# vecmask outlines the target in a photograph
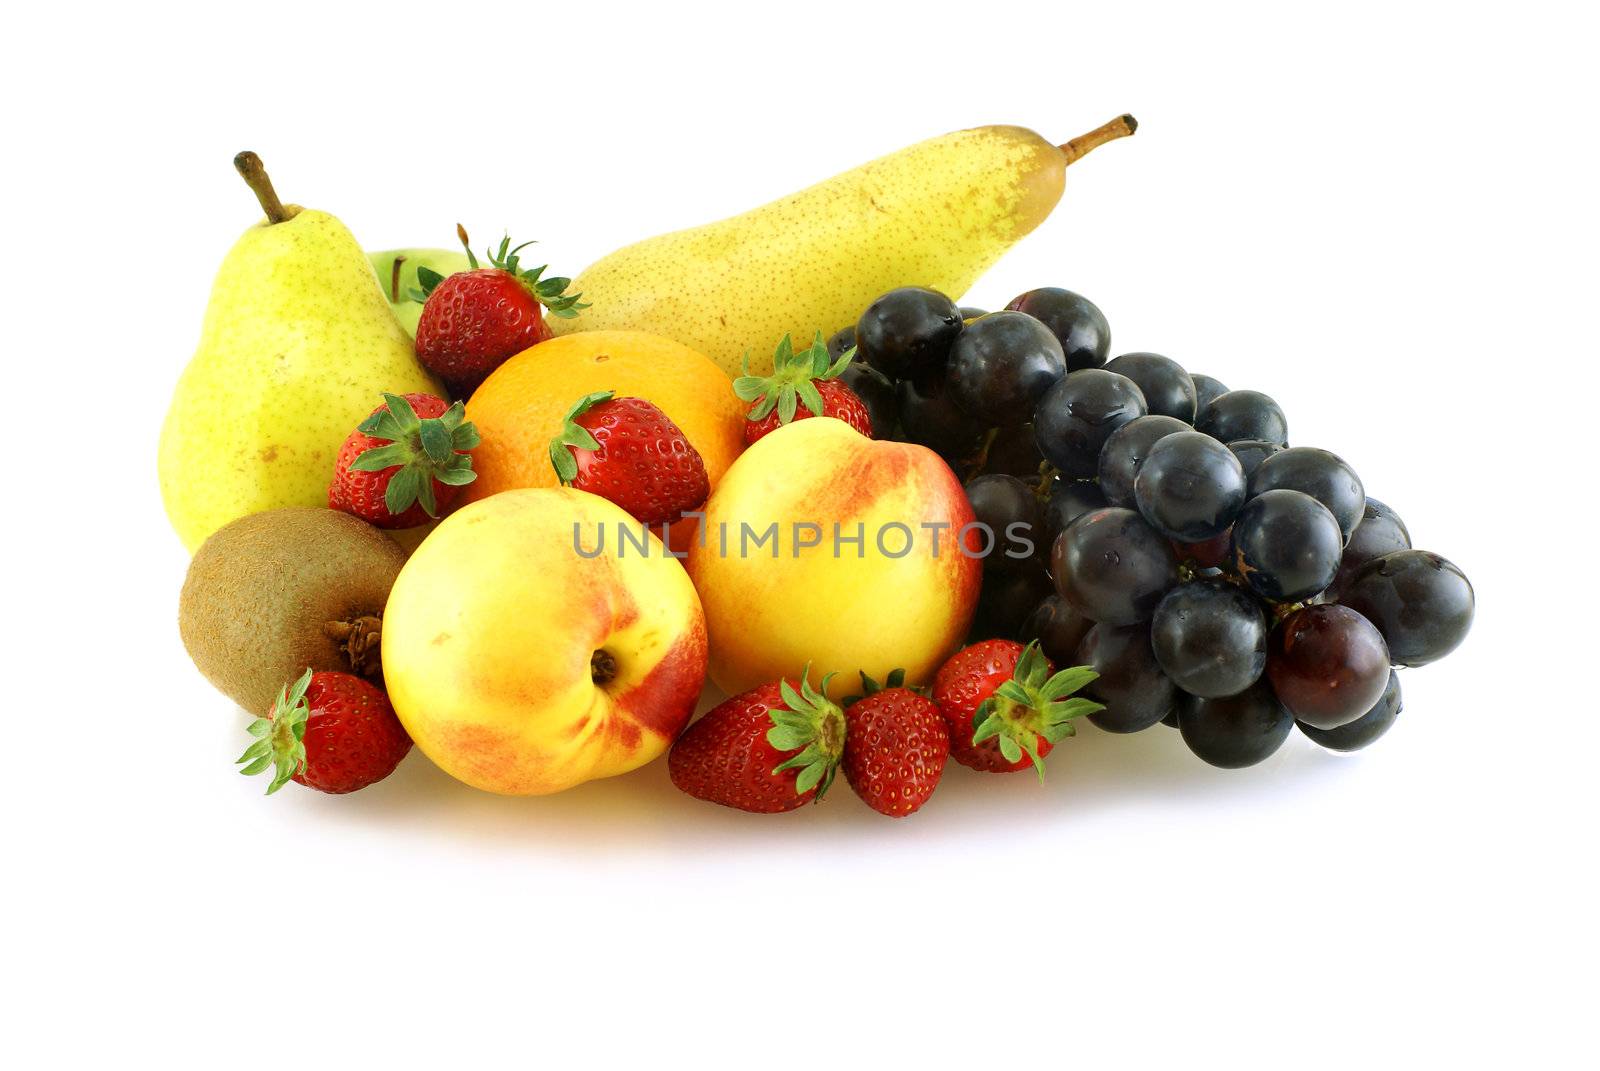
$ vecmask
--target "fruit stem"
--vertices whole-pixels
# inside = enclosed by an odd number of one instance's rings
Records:
[[[407,258],[403,255],[396,255],[392,265],[390,285],[390,299],[392,304],[399,304],[399,286],[403,264]]]
[[[1139,123],[1131,114],[1123,114],[1095,129],[1058,146],[1066,158],[1065,162],[1069,165],[1101,145],[1113,140],[1134,134]]]
[[[256,196],[270,224],[281,223],[291,218],[291,214],[287,211],[276,193],[260,158],[253,151],[242,151],[235,156],[234,165]]]

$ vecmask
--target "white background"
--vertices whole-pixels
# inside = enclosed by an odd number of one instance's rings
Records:
[[[169,1066],[865,1066],[1037,1061],[1088,1067],[1576,1066],[1592,1056],[1595,937],[1593,599],[1596,211],[1594,34],[1569,5],[1193,5],[841,4],[698,6],[389,4],[366,14],[288,2],[163,13],[148,5],[12,13],[5,37],[5,353],[15,419],[10,423],[5,810],[7,1045],[19,1067],[120,1063],[144,1053]],[[1295,442],[1335,448],[1408,523],[1418,545],[1452,557],[1477,584],[1476,631],[1451,660],[1405,675],[1405,715],[1387,739],[1355,758],[1320,753],[1297,734],[1264,766],[1233,773],[1205,767],[1165,728],[1124,739],[1089,731],[1056,753],[1047,785],[952,770],[928,809],[904,823],[878,819],[849,795],[776,819],[726,812],[677,795],[661,765],[549,799],[499,799],[455,785],[418,754],[370,792],[334,799],[292,787],[269,800],[233,770],[245,719],[192,670],[177,639],[174,610],[186,559],[158,504],[154,445],[169,390],[192,350],[214,267],[257,212],[229,159],[246,146],[263,155],[285,198],[336,212],[369,247],[448,244],[458,218],[484,237],[509,226],[569,271],[629,240],[741,210],[927,136],[983,122],[1021,123],[1063,140],[1127,109],[1141,131],[1072,168],[1062,207],[968,295],[989,308],[1036,284],[1080,289],[1108,313],[1116,352],[1149,348],[1284,404]]]

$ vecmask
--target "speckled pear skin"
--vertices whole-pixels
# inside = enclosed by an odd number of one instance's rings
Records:
[[[439,385],[417,364],[411,342],[392,313],[369,260],[350,232],[333,215],[289,206],[293,217],[275,225],[262,221],[245,232],[227,256],[216,277],[197,350],[178,383],[161,434],[158,470],[164,503],[174,529],[191,552],[219,527],[241,516],[282,507],[325,507],[334,458],[343,439],[382,401],[381,392],[441,391]]]
[[[549,318],[556,335],[588,330],[635,329],[664,335],[708,355],[731,376],[738,376],[742,355],[750,351],[752,371],[770,374],[774,347],[785,333],[805,340],[855,322],[868,304],[887,290],[906,285],[929,286],[957,298],[1016,241],[1033,230],[1055,208],[1063,189],[1067,159],[1057,147],[1031,130],[1013,126],[985,126],[929,139],[746,213],[703,226],[646,239],[607,255],[580,274],[572,285],[592,306],[574,319]]]

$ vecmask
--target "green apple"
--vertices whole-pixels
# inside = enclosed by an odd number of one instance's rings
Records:
[[[464,252],[439,249],[420,248],[370,252],[368,256],[396,317],[407,334],[414,338],[423,304],[412,299],[412,290],[418,288],[417,269],[424,266],[444,276],[467,270],[471,267]]]

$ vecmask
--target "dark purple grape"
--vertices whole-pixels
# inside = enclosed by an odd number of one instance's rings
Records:
[[[852,324],[840,329],[832,334],[827,341],[827,347],[830,358],[837,359],[848,349],[856,345],[856,326]]]
[[[1106,370],[1127,376],[1139,386],[1146,400],[1148,412],[1153,415],[1170,416],[1192,426],[1196,417],[1197,393],[1190,376],[1177,362],[1159,354],[1138,352],[1118,356],[1106,364]]]
[[[1381,696],[1390,672],[1390,654],[1380,632],[1359,613],[1340,605],[1313,605],[1294,611],[1281,621],[1272,636],[1266,670],[1279,701],[1299,721],[1320,729],[1333,729],[1362,717]]]
[[[1237,695],[1221,698],[1203,698],[1180,693],[1177,705],[1179,728],[1185,742],[1193,753],[1210,765],[1231,769],[1248,767],[1267,759],[1281,746],[1294,721],[1278,701],[1266,681],[1258,681],[1256,685]]]
[[[1020,642],[1039,641],[1040,649],[1051,662],[1059,667],[1076,665],[1078,645],[1095,623],[1073,608],[1057,594],[1052,591],[1037,605],[1015,637]]]
[[[985,572],[1006,571],[1017,572],[1040,564],[1040,557],[1049,550],[1043,544],[1044,533],[1041,506],[1031,487],[1013,476],[1000,474],[985,474],[970,479],[964,487],[977,522],[987,527],[990,537],[983,540],[991,549],[982,561]]]
[[[1147,413],[1145,401],[1136,384],[1123,376],[1100,369],[1088,369],[1069,373],[1041,398],[1034,412],[1035,435],[1041,452],[1063,475],[1082,479],[1097,476],[1099,454],[1109,437],[1123,425]]]
[[[856,341],[861,359],[891,379],[924,378],[942,373],[951,347],[962,330],[962,318],[956,304],[940,292],[920,287],[902,287],[882,295],[867,308],[856,324]]]
[[[881,373],[859,360],[852,360],[837,378],[861,399],[869,414],[873,439],[889,439],[893,432],[898,413],[898,401],[895,385]]]
[[[1052,480],[1050,492],[1044,507],[1044,522],[1047,548],[1053,546],[1058,536],[1070,523],[1088,512],[1106,507],[1108,503],[1097,484],[1092,481],[1073,480],[1057,477]]]
[[[1400,517],[1383,503],[1367,497],[1362,517],[1346,544],[1339,572],[1330,590],[1335,596],[1347,587],[1361,567],[1373,559],[1387,553],[1412,548],[1409,532]]]
[[[986,473],[998,473],[1012,475],[1031,483],[1037,484],[1041,474],[1043,458],[1038,449],[1032,426],[1024,425],[1020,427],[997,429],[986,453],[982,471]]]
[[[1343,543],[1338,523],[1326,507],[1310,496],[1297,491],[1276,488],[1247,501],[1233,526],[1234,570],[1260,596],[1274,602],[1299,602],[1320,593],[1332,583],[1342,555]]]
[[[1296,490],[1314,497],[1331,511],[1339,523],[1343,540],[1347,542],[1361,518],[1366,503],[1363,483],[1350,466],[1332,452],[1312,447],[1291,447],[1275,453],[1264,459],[1249,480],[1249,492],[1252,497],[1268,490],[1279,489]]]
[[[1148,620],[1164,593],[1177,582],[1177,561],[1170,544],[1134,510],[1111,507],[1082,515],[1065,529],[1052,548],[1051,571],[1058,591],[1067,602],[1093,620],[1114,625],[1129,625]]]
[[[1262,439],[1282,445],[1287,445],[1287,421],[1282,410],[1272,398],[1259,392],[1247,390],[1235,390],[1218,396],[1200,411],[1195,422],[1196,429],[1225,443],[1248,439]]]
[[[1069,372],[1105,365],[1110,346],[1110,330],[1104,315],[1091,301],[1077,294],[1060,288],[1047,287],[1029,291],[1008,302],[1007,310],[1023,312],[1041,321],[1060,341]]]
[[[1282,445],[1258,439],[1245,439],[1228,443],[1228,447],[1240,461],[1247,481],[1251,478],[1265,459],[1285,449]]]
[[[896,385],[901,430],[907,440],[929,447],[954,467],[976,454],[987,429],[953,404],[941,379],[935,378],[927,381],[901,380]]]
[[[1372,708],[1356,720],[1334,729],[1320,729],[1302,722],[1296,722],[1303,734],[1322,747],[1341,752],[1351,752],[1367,746],[1388,731],[1402,710],[1401,689],[1398,672],[1390,668],[1383,694]]]
[[[1136,418],[1121,426],[1106,441],[1098,457],[1097,471],[1100,488],[1107,501],[1114,505],[1130,508],[1135,507],[1134,479],[1140,466],[1156,442],[1167,435],[1192,430],[1186,423],[1171,416],[1150,415]]]
[[[1103,730],[1119,733],[1137,732],[1152,726],[1174,710],[1176,689],[1157,663],[1151,647],[1149,628],[1143,624],[1121,627],[1097,623],[1082,639],[1073,658],[1058,664],[1091,666],[1100,676],[1082,689],[1083,694],[1104,704],[1106,709],[1089,715],[1090,721]]]
[[[972,320],[982,316],[987,315],[987,311],[979,308],[967,306],[959,306],[959,311],[964,321],[968,320]]]
[[[1228,392],[1226,385],[1212,377],[1201,374],[1191,373],[1190,377],[1196,391],[1196,415],[1218,396]]]
[[[1213,538],[1232,525],[1246,499],[1246,483],[1240,462],[1225,445],[1199,432],[1185,431],[1161,437],[1150,449],[1135,478],[1134,487],[1137,508],[1154,527],[1173,540],[1191,544]]]
[[[1232,531],[1231,527],[1209,540],[1198,543],[1188,543],[1174,542],[1174,549],[1181,561],[1202,569],[1221,571],[1232,566]]]
[[[1173,588],[1157,606],[1149,630],[1156,658],[1162,669],[1178,687],[1192,695],[1215,698],[1238,694],[1259,680],[1267,661],[1268,622],[1262,607],[1254,597],[1223,579],[1200,579]]]
[[[1435,553],[1409,549],[1383,555],[1362,566],[1340,597],[1340,603],[1367,618],[1383,636],[1395,665],[1421,666],[1453,652],[1469,632],[1475,611],[1475,595],[1471,584],[1458,567]]]
[[[956,404],[989,426],[1014,427],[1029,423],[1039,398],[1066,375],[1066,365],[1059,341],[1041,322],[1023,313],[1006,311],[988,314],[967,325],[950,349],[947,377],[948,388]]]
[[[967,642],[996,638],[1013,639],[1018,636],[1031,614],[1051,591],[1051,583],[1042,566],[1035,559],[1028,570],[1012,572],[985,572],[977,606]]]

